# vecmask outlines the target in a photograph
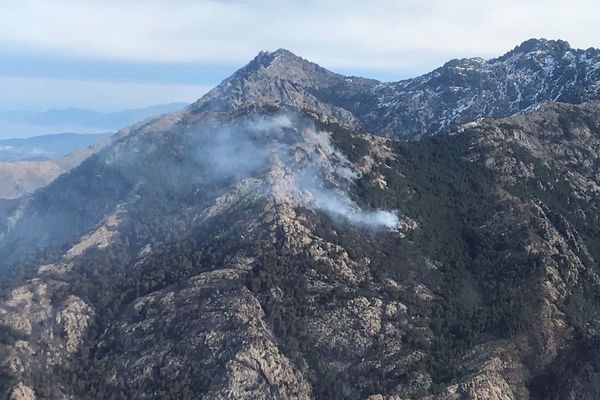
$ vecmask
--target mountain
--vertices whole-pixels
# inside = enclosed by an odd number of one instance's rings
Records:
[[[30,196],[0,202],[0,365],[0,391],[11,399],[61,398],[352,399],[478,399],[596,399],[599,393],[600,233],[600,101],[572,104],[541,100],[507,118],[486,118],[483,114],[442,134],[422,136],[414,142],[364,128],[369,120],[323,98],[344,97],[344,90],[330,90],[339,76],[285,52],[262,54],[194,105],[121,131],[82,162]],[[362,94],[381,84],[359,80]]]
[[[111,133],[97,134],[88,134],[64,133],[60,134],[41,135],[28,138],[0,139],[0,161],[30,161],[55,159],[66,155],[78,149],[92,145],[99,141],[108,137]]]
[[[36,111],[18,111],[12,110],[0,111],[0,127],[4,132],[3,137],[15,137],[39,135],[40,132],[51,133],[58,133],[69,131],[91,133],[98,133],[117,130],[128,126],[145,119],[184,108],[188,103],[170,103],[168,104],[151,106],[145,108],[125,110],[113,112],[100,112],[76,108],[52,109],[40,112]]]
[[[259,54],[254,60],[201,99],[192,106],[196,111],[233,109],[254,104],[290,105],[332,116],[344,124],[391,137],[412,138],[448,131],[458,125],[483,117],[505,117],[528,109],[545,100],[575,103],[600,99],[600,49],[579,50],[571,48],[567,42],[532,38],[499,58],[488,60],[477,58],[454,60],[435,70],[422,76],[397,82],[385,83],[363,78],[347,77],[328,71],[285,50]]]
[[[539,111],[503,120],[486,120],[461,127],[457,133],[413,142],[398,142],[352,131],[314,115],[292,110],[258,109],[200,115],[182,113],[148,123],[93,156],[40,191],[28,203],[6,208],[13,215],[4,231],[0,253],[6,270],[17,266],[22,275],[9,284],[0,314],[5,331],[1,349],[7,368],[3,390],[51,398],[75,396],[154,398],[164,396],[183,398],[361,398],[379,395],[418,398],[492,398],[492,392],[508,398],[548,398],[548,393],[595,393],[595,359],[589,350],[598,333],[595,295],[598,291],[598,164],[589,162],[600,148],[600,103],[580,105],[546,104]],[[585,365],[567,373],[563,367],[576,358]]]

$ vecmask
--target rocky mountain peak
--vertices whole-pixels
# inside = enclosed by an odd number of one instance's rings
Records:
[[[576,52],[576,50],[572,48],[568,42],[561,40],[536,39],[534,38],[525,41],[509,52],[499,58],[498,60],[505,61],[516,57],[523,58],[523,57],[540,59],[550,57],[559,60],[563,58],[568,52]]]
[[[567,51],[571,49],[570,45],[567,41],[561,40],[550,40],[541,38],[541,39],[532,38],[523,42],[514,49],[514,51],[519,52],[525,53],[537,51],[547,51],[551,50],[560,51]]]
[[[296,55],[290,51],[282,48],[274,51],[267,51],[261,50],[249,64],[240,71],[244,71],[248,73],[254,73],[262,69],[266,69],[274,65],[282,65],[289,67],[298,66],[309,62]]]
[[[458,67],[463,68],[478,68],[482,66],[486,62],[483,58],[476,57],[472,58],[454,59],[447,62],[442,66],[442,69],[449,69]]]
[[[274,51],[267,51],[263,50],[259,52],[259,53],[255,58],[255,60],[268,60],[269,64],[273,62],[278,60],[289,61],[306,61],[289,50],[282,48],[280,48]]]
[[[346,83],[346,78],[300,57],[285,49],[280,49],[273,52],[262,51],[248,64],[192,105],[189,109],[194,113],[210,111],[228,111],[241,108],[265,105],[290,106],[294,108],[311,110],[327,116],[336,118],[341,123],[351,126],[358,126],[356,119],[349,111],[322,98],[324,96],[333,100],[336,95],[330,89],[342,86]]]
[[[285,49],[282,48],[275,51],[260,51],[255,58],[244,67],[235,73],[229,80],[246,80],[263,81],[273,79],[282,79],[304,83],[311,82],[313,84],[324,77],[336,75],[314,63],[304,59]]]

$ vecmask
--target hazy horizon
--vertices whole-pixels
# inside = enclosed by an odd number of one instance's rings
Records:
[[[186,102],[176,102],[132,109],[96,110],[77,107],[57,108],[38,110],[4,110],[0,108],[0,139],[25,138],[64,133],[78,133],[99,134],[116,131],[141,120],[160,114],[180,109],[190,104]]]

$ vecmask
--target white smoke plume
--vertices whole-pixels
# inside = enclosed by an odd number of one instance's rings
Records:
[[[276,155],[286,163],[294,176],[294,181],[298,189],[309,194],[310,204],[303,204],[303,206],[320,210],[336,220],[343,221],[373,229],[395,229],[399,223],[398,211],[372,210],[364,210],[350,198],[346,188],[360,176],[346,156],[333,146],[330,139],[330,133],[317,130],[312,126],[305,126],[297,120],[297,116],[286,114],[280,114],[274,117],[260,117],[245,122],[245,128],[258,133],[267,133],[271,139],[275,137],[282,137],[281,130],[288,129],[294,129],[301,139],[295,144],[286,144],[270,141],[268,146],[262,148],[262,158],[266,152]],[[306,158],[300,166],[290,156],[296,149],[300,149],[306,154]]]
[[[399,219],[397,211],[387,211],[383,210],[369,211],[361,209],[358,205],[349,198],[347,194],[338,190],[320,190],[313,187],[308,189],[314,199],[314,203],[316,207],[336,219],[342,218],[353,224],[365,226],[374,229],[384,227],[388,229],[395,229],[399,223]]]

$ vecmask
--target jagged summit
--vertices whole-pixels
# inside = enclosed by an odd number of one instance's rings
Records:
[[[295,65],[300,65],[304,63],[314,64],[298,56],[286,49],[281,48],[274,51],[268,51],[262,50],[245,66],[238,72],[255,72],[262,68],[267,68],[272,65],[276,64],[280,65],[284,65],[287,67],[291,67]]]
[[[299,60],[306,61],[289,50],[283,48],[279,48],[278,50],[272,51],[261,50],[255,58],[255,60],[260,59],[267,59],[271,62],[278,60]]]
[[[539,57],[543,56],[562,57],[569,51],[578,51],[572,48],[568,42],[561,40],[552,40],[532,38],[525,41],[518,45],[513,49],[506,53],[498,57],[487,60],[480,57],[472,57],[457,59],[453,59],[445,63],[441,68],[449,68],[460,67],[464,68],[483,67],[487,64],[491,64],[506,61],[517,56],[534,56]]]
[[[496,59],[490,60],[491,62],[496,61],[505,61],[515,57],[536,57],[534,58],[550,57],[560,59],[564,57],[566,53],[575,53],[582,52],[582,50],[573,49],[568,42],[561,40],[533,39],[529,39],[520,44],[510,51]]]
[[[524,53],[535,51],[552,50],[566,51],[571,49],[570,45],[567,41],[561,40],[550,40],[542,38],[534,38],[527,40],[515,47],[512,51]]]
[[[288,50],[280,49],[273,52],[267,52],[261,51],[251,62],[239,70],[191,106],[191,112],[196,113],[211,111],[223,111],[260,105],[282,105],[302,109],[312,110],[324,115],[332,116],[345,125],[354,126],[360,125],[355,116],[349,111],[336,105],[335,97],[339,95],[336,89],[341,88],[345,85],[346,78],[295,55]],[[324,99],[323,97],[333,100],[333,102]]]
[[[290,79],[294,79],[299,72],[305,71],[304,75],[310,79],[310,74],[319,74],[338,75],[329,71],[315,63],[301,57],[286,49],[281,48],[274,51],[268,51],[262,50],[246,65],[236,72],[229,78],[225,82],[235,79],[250,79],[254,77],[267,78],[273,78],[280,77]]]

